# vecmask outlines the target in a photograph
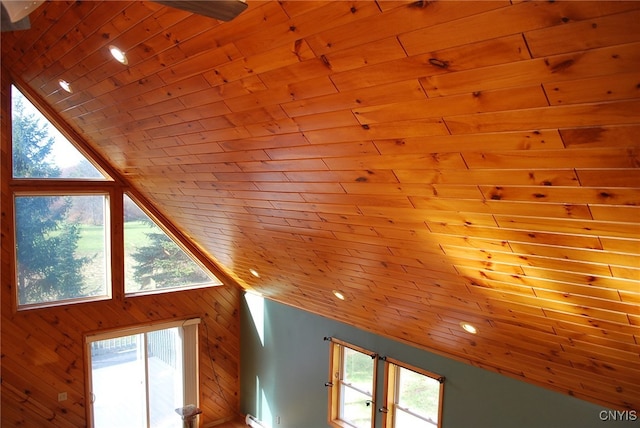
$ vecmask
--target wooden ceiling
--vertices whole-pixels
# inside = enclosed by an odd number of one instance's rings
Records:
[[[2,66],[37,95],[244,288],[254,290],[270,298],[501,373],[611,407],[640,409],[640,1],[556,2],[249,1],[249,8],[229,24],[148,2],[55,1],[42,6],[31,15],[32,30],[2,34]],[[112,61],[107,47],[114,44],[127,52],[128,66]],[[459,328],[462,320],[478,326],[475,337]],[[72,84],[72,95],[59,89],[59,78]],[[333,289],[344,293],[346,301],[335,299]]]

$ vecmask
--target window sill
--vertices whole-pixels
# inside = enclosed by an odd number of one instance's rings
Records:
[[[17,304],[17,312],[32,310],[37,309],[44,309],[62,306],[66,306],[78,304],[97,302],[111,300],[113,296],[109,295],[99,295],[101,296],[84,297],[78,298],[74,298],[50,302],[46,302],[23,304]]]

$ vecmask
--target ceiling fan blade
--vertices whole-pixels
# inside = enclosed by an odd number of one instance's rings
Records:
[[[1,0],[2,7],[6,13],[11,23],[16,23],[20,21],[26,17],[34,10],[44,2],[44,0]]]
[[[155,2],[168,6],[216,19],[224,21],[231,21],[248,7],[247,3],[242,0],[180,0],[166,1],[158,0]]]
[[[28,16],[20,20],[13,22],[10,17],[3,4],[1,8],[0,23],[0,31],[5,32],[21,30],[25,30],[30,28],[30,21]]]
[[[19,21],[15,22],[11,22],[8,16],[5,20],[5,14],[3,9],[2,17],[0,21],[0,31],[5,32],[15,31],[22,30],[26,30],[30,28],[30,21],[28,17],[26,17]]]
[[[43,0],[9,0],[11,1],[1,0],[0,26],[0,30],[4,32],[20,30],[25,30],[30,28],[30,21],[28,15],[45,1]]]

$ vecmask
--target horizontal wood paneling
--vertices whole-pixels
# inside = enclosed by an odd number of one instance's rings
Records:
[[[227,24],[147,2],[52,2],[32,13],[32,30],[2,34],[2,65],[21,82],[28,85],[121,174],[241,286],[274,299],[482,367],[614,408],[640,409],[640,313],[640,180],[639,3],[634,1],[478,2],[282,2],[249,0],[249,9]],[[233,332],[224,336],[226,343],[223,379],[232,379],[237,348]],[[175,302],[176,310],[215,311],[194,295]],[[119,44],[129,55],[128,67],[112,62],[105,47]],[[219,322],[234,329],[233,300],[226,295]],[[111,317],[144,318],[142,310],[105,306]],[[458,328],[461,321],[477,322],[481,333],[471,338]],[[43,399],[28,413],[55,414],[55,404]],[[75,91],[67,95],[57,87],[58,78],[69,80]],[[223,401],[215,396],[206,411],[216,415]],[[333,289],[340,289],[348,299],[336,302]],[[203,390],[216,391],[208,373]],[[223,390],[233,395],[235,384],[224,381]],[[13,382],[23,386],[34,379],[15,378]],[[260,279],[249,275],[249,269],[260,271]],[[20,387],[10,396],[19,401]],[[27,329],[11,335],[16,341]]]

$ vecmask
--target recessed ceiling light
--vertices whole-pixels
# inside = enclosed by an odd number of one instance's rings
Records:
[[[345,297],[343,293],[337,290],[333,290],[333,295],[334,293],[335,297],[341,300],[345,300]]]
[[[108,47],[110,51],[112,56],[119,62],[126,65],[128,62],[127,58],[124,52],[115,46],[112,45]]]
[[[59,84],[62,89],[69,93],[72,93],[72,89],[70,83],[62,79],[59,79]]]
[[[478,331],[476,327],[466,322],[461,322],[460,325],[465,331],[471,334],[476,334]]]
[[[257,278],[260,278],[260,275],[255,269],[251,268],[253,269],[249,269],[250,274]]]

